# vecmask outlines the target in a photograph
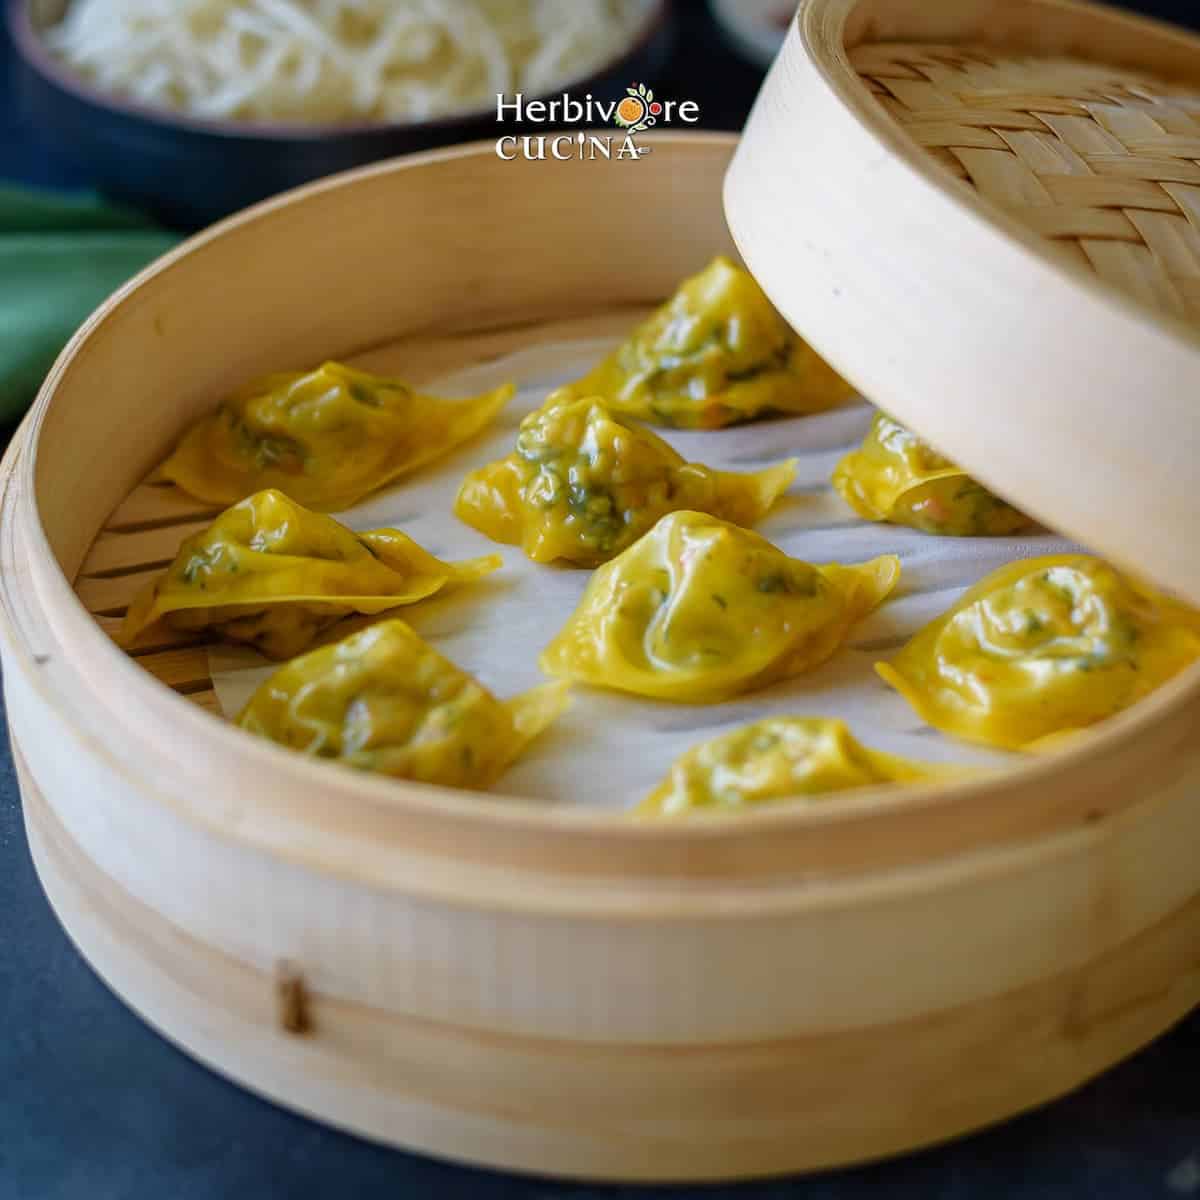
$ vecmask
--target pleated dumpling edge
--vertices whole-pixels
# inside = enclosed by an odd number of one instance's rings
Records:
[[[716,470],[701,463],[688,462],[656,434],[613,412],[599,396],[577,396],[560,389],[522,421],[513,453],[469,473],[460,488],[454,508],[458,518],[497,542],[520,545],[528,558],[537,562],[563,561],[583,568],[601,565],[629,547],[667,513],[680,510],[702,511],[745,526],[760,521],[794,481],[798,464],[793,458],[756,472],[742,473]]]
[[[236,720],[243,730],[309,756],[400,779],[477,790],[489,788],[569,706],[569,685],[552,681],[508,700],[499,700],[476,679],[428,645],[401,619],[388,619],[289,661],[259,687]]]
[[[685,511],[668,515],[633,546],[594,573],[575,612],[540,657],[544,672],[581,683],[681,703],[715,703],[808,672],[825,661],[843,644],[851,627],[885,600],[900,577],[899,559],[890,554],[860,565],[818,567],[790,557],[757,534],[705,514]]]
[[[228,640],[251,644],[269,657],[282,660],[304,650],[321,631],[351,613],[371,615],[427,599],[447,586],[475,581],[497,570],[503,564],[498,555],[456,562],[441,562],[400,530],[384,529],[355,534],[328,515],[311,512],[277,490],[267,488],[222,512],[207,528],[183,541],[171,565],[134,597],[116,640],[127,649],[161,620],[177,631],[210,631]]]
[[[827,801],[832,794],[871,787],[967,779],[981,772],[970,768],[914,761],[867,747],[857,740],[842,720],[814,717],[776,716],[739,727],[692,747],[675,760],[664,779],[632,812],[639,818],[672,817],[694,814],[737,814],[761,805]]]
[[[1011,750],[1045,749],[1133,705],[1200,658],[1200,612],[1162,594],[1101,559],[1085,554],[1066,554],[1017,561],[988,574],[945,613],[920,630],[890,661],[875,665],[879,676],[902,695],[921,718],[941,731],[969,742]]]
[[[277,488],[309,508],[326,512],[344,510],[376,490],[446,454],[483,431],[516,393],[512,383],[465,400],[451,401],[420,393],[395,379],[373,375],[329,361],[313,371],[270,375],[238,390],[186,431],[159,471],[160,476],[203,502],[228,505],[266,488]]]

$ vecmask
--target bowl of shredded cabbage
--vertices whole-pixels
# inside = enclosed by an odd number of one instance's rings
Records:
[[[11,33],[25,68],[20,84],[25,110],[51,147],[82,164],[100,188],[179,228],[195,228],[291,186],[380,158],[495,133],[497,97],[522,93],[527,101],[562,94],[615,98],[634,82],[651,80],[668,52],[670,0],[8,0]]]

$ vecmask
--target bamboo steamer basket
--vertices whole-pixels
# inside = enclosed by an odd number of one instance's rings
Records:
[[[631,1180],[703,1180],[766,1175],[884,1156],[974,1129],[1065,1093],[1162,1032],[1200,1002],[1200,750],[1200,672],[1190,671],[1080,745],[1005,773],[947,787],[865,791],[826,805],[770,808],[734,822],[630,823],[617,816],[404,784],[313,764],[218,721],[202,647],[172,639],[131,660],[108,637],[124,602],[206,512],[175,491],[142,482],[186,424],[248,375],[326,356],[399,356],[417,379],[536,340],[621,328],[713,253],[731,248],[720,193],[735,142],[724,135],[660,135],[641,162],[503,162],[485,145],[396,161],[312,186],[225,222],[152,267],[90,319],[56,365],[2,467],[0,610],[5,688],[31,846],[47,895],[80,949],[129,1005],[198,1059],[279,1102],[378,1140],[464,1161],[565,1176]],[[812,20],[853,5],[809,5],[763,102],[805,74]],[[761,108],[730,181],[731,213],[763,160]],[[846,364],[851,346],[824,320],[818,344]],[[1159,335],[1183,359],[1187,334]]]

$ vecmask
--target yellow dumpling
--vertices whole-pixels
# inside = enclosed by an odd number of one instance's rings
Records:
[[[118,640],[127,647],[160,619],[175,630],[210,630],[230,640],[249,643],[270,657],[283,660],[300,652],[324,629],[350,613],[374,614],[425,599],[449,584],[478,579],[503,565],[498,555],[455,563],[441,562],[400,531],[390,528],[355,534],[330,517],[308,511],[277,490],[265,490],[224,511],[209,528],[185,540],[168,569],[136,597],[125,618]]]
[[[650,533],[594,574],[575,613],[540,658],[546,673],[589,684],[677,702],[713,703],[813,669],[836,651],[852,626],[879,605],[893,589],[900,573],[899,559],[889,555],[859,566],[815,566],[793,559],[756,534],[702,513],[680,512],[662,518]]]
[[[685,460],[656,435],[613,414],[599,399],[556,394],[522,422],[514,454],[470,473],[459,492],[455,511],[462,520],[498,542],[521,545],[528,557],[541,563],[561,559],[580,566],[597,566],[626,549],[668,512],[685,509],[709,513],[746,526],[758,522],[795,478],[795,459],[752,475],[721,472]]]
[[[834,407],[854,391],[787,325],[749,273],[720,256],[703,271],[685,281],[670,300],[638,327],[618,349],[570,389],[575,395],[601,395],[613,410],[657,424],[682,428],[716,429],[772,412],[808,414]]]
[[[235,393],[210,415],[193,425],[160,470],[162,475],[199,500],[227,505],[265,488],[276,487],[310,508],[326,511],[344,510],[379,487],[445,454],[485,429],[512,396],[511,384],[472,399],[453,402],[417,393],[402,383],[330,362],[309,373],[285,373],[268,376]]]
[[[638,806],[637,813],[649,816],[668,816],[696,812],[738,811],[762,803],[797,800],[829,793],[885,784],[951,778],[968,774],[965,769],[916,762],[870,749],[858,742],[841,720],[798,717],[773,717],[737,729],[691,748],[674,762],[666,779]]]
[[[426,644],[401,620],[382,621],[339,642],[314,650],[282,667],[258,689],[237,720],[242,729],[308,755],[339,761],[360,769],[409,780],[475,789],[487,788],[569,704],[566,685],[546,684],[504,703],[485,688]]]
[[[879,411],[862,446],[845,456],[835,469],[832,483],[845,500],[865,519],[907,525],[927,533],[954,536],[1004,536],[1029,527],[1030,519],[982,486],[907,429]]]
[[[1098,558],[1077,554],[1045,557],[1013,563],[987,576],[946,613],[919,632],[890,663],[877,665],[878,674],[901,693],[925,721],[943,731],[972,742],[1012,749],[1027,748],[1040,740],[1086,728],[1134,704],[1200,656],[1200,613],[1149,589]]]

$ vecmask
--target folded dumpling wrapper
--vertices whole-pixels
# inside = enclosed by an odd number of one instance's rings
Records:
[[[878,412],[862,445],[839,461],[833,476],[834,487],[858,514],[868,520],[906,525],[931,534],[954,536],[1006,536],[1027,528],[1033,523],[1028,517],[998,497],[886,414]]]
[[[717,429],[769,413],[808,414],[832,408],[853,394],[853,388],[814,352],[783,320],[752,276],[725,257],[718,257],[703,271],[683,282],[671,299],[639,326],[617,350],[567,390],[579,396],[601,395],[612,410],[659,425],[691,429]]]
[[[804,673],[828,659],[843,643],[851,627],[877,607],[892,591],[900,575],[900,561],[890,554],[858,566],[815,566],[792,558],[755,533],[702,513],[680,512],[666,516],[636,544],[595,572],[575,613],[541,656],[540,666],[548,674],[583,683],[676,702],[713,703]]]
[[[687,751],[674,762],[665,780],[634,810],[640,816],[674,816],[692,813],[738,812],[765,803],[810,800],[837,792],[889,784],[966,778],[972,773],[969,768],[917,762],[862,746],[843,721],[824,718],[778,716],[759,721],[713,738]]]
[[[1014,562],[985,577],[942,616],[923,628],[890,662],[877,664],[877,671],[931,726],[967,741],[1009,749],[1043,749],[1129,707],[1200,658],[1200,613],[1151,589],[1099,558],[1075,553]]]
[[[474,581],[498,569],[503,561],[496,555],[454,563],[440,562],[400,530],[384,529],[356,534],[328,516],[307,510],[277,490],[268,489],[245,499],[219,516],[207,529],[183,541],[171,566],[133,600],[118,638],[126,647],[161,620],[176,631],[210,630],[229,640],[249,643],[271,658],[286,659],[306,649],[321,631],[351,613],[375,614],[425,599],[449,584]]]
[[[558,393],[523,420],[513,454],[470,473],[460,489],[454,510],[463,521],[498,542],[521,546],[530,559],[540,562],[563,560],[578,566],[594,567],[609,560],[634,543],[666,513],[683,509],[704,512],[747,526],[760,520],[795,479],[796,459],[750,475],[718,471],[698,463],[688,463],[661,438],[613,413],[599,398]]]
[[[161,475],[203,502],[227,505],[265,488],[277,488],[307,507],[323,511],[342,511],[378,488],[446,454],[484,430],[515,393],[511,384],[470,399],[450,401],[419,393],[397,380],[376,376],[329,361],[312,372],[272,374],[240,390],[190,428],[160,470]]]
[[[486,789],[568,707],[568,686],[550,682],[505,702],[499,700],[476,680],[436,652],[401,620],[389,619],[290,661],[259,687],[237,720],[242,729],[300,752],[396,778],[469,789]]]

